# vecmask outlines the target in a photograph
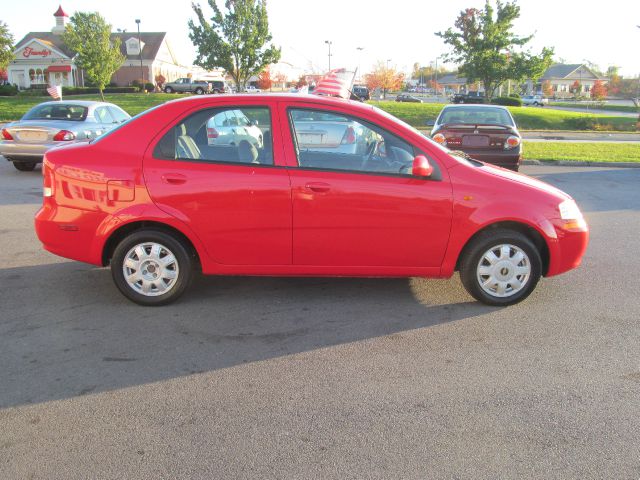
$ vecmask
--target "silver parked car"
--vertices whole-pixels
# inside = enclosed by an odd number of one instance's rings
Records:
[[[542,107],[548,104],[548,99],[543,97],[542,95],[526,95],[521,97],[522,102],[524,106],[538,106]]]
[[[207,135],[208,145],[239,145],[241,141],[246,140],[257,148],[262,148],[263,144],[263,133],[256,121],[252,122],[241,110],[225,110],[211,117],[207,123]]]
[[[129,119],[130,115],[119,107],[110,103],[89,101],[69,101],[53,101],[42,103],[32,108],[18,121],[6,124],[1,132],[0,145],[0,154],[13,163],[16,169],[23,171],[30,171],[34,169],[37,163],[41,163],[46,150],[78,141],[86,141],[97,137]]]

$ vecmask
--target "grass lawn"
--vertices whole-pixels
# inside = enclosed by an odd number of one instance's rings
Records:
[[[530,142],[524,141],[524,158],[528,160],[546,160],[610,162],[633,162],[640,163],[640,144],[623,143],[583,142]]]
[[[134,94],[130,93],[124,94],[105,94],[105,101],[113,103],[121,107],[132,116],[154,106],[176,98],[184,97],[186,95],[176,94],[153,93],[147,94]],[[0,121],[5,121],[16,120],[20,118],[32,107],[40,103],[51,100],[52,97],[18,96],[12,97],[0,97]],[[100,96],[96,94],[94,95],[77,95],[64,97],[64,100],[92,100],[101,101]]]
[[[605,103],[600,105],[599,104],[575,102],[551,102],[549,106],[565,107],[570,108],[593,109],[611,111],[616,112],[639,113],[640,109],[634,106],[628,105],[614,105]]]
[[[635,131],[636,119],[609,115],[597,115],[539,108],[509,107],[519,127],[525,130],[552,130],[613,131]],[[420,104],[383,101],[370,103],[377,106],[416,127],[423,128],[428,120],[434,120],[445,104],[438,104],[426,103]],[[105,100],[118,105],[130,114],[134,115],[149,108],[172,99],[186,96],[178,94],[150,93],[152,94],[105,94]],[[47,97],[15,96],[17,97],[0,97],[0,121],[17,120],[33,106],[51,98]],[[100,100],[99,95],[67,96],[65,99],[92,100]]]
[[[520,107],[508,107],[514,117],[519,128],[525,130],[613,131],[635,131],[636,119],[609,115],[597,115],[540,108]],[[427,120],[434,120],[445,104],[387,102],[369,102],[374,105],[418,128],[424,128]]]

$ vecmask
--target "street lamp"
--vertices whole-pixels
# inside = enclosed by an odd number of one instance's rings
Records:
[[[386,69],[385,76],[386,78],[388,76],[389,72],[389,63],[391,60],[392,59],[387,59],[386,62]],[[385,78],[385,82],[383,88],[383,98],[386,99],[386,92],[387,88],[386,87],[387,83],[387,79]]]
[[[330,72],[331,70],[331,49],[332,41],[326,39],[324,43],[328,45],[328,68]]]
[[[360,70],[361,62],[361,53],[364,49],[364,47],[356,47],[356,50],[358,50],[358,73],[360,81],[362,77]]]
[[[140,68],[142,83],[142,89],[144,90],[145,83],[144,78],[143,62],[142,57],[142,48],[140,34],[140,19],[135,19],[135,21],[137,25],[138,41],[139,53],[140,64]]]

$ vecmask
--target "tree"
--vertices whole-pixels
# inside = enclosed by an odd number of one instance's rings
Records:
[[[581,92],[582,90],[582,86],[579,80],[575,80],[572,85],[571,84],[570,90],[574,95],[577,98]]]
[[[384,98],[386,98],[386,92],[389,90],[396,90],[400,88],[404,80],[404,74],[386,66],[382,61],[378,61],[371,73],[365,75],[365,82],[369,90],[382,89],[384,93]]]
[[[5,70],[14,58],[14,40],[13,36],[9,31],[8,26],[4,22],[0,21],[0,71]]]
[[[547,80],[542,83],[542,92],[545,97],[552,97],[554,94],[553,86],[549,80]]]
[[[238,92],[242,90],[251,76],[256,75],[268,65],[279,62],[281,50],[272,44],[265,45],[273,39],[269,32],[266,0],[225,0],[226,13],[222,13],[215,0],[206,0],[213,11],[210,24],[206,19],[200,5],[193,2],[192,6],[198,19],[199,26],[192,20],[188,21],[189,35],[197,50],[195,64],[209,70],[218,67],[223,68],[233,78]]]
[[[272,81],[269,67],[267,67],[259,74],[257,84],[258,88],[262,90],[270,90],[272,86]]]
[[[506,80],[523,81],[529,78],[535,81],[542,76],[552,61],[553,49],[544,47],[538,56],[521,50],[534,36],[521,37],[512,32],[514,21],[519,17],[520,7],[513,1],[504,2],[497,0],[495,13],[491,1],[487,0],[483,10],[470,8],[461,12],[455,22],[454,27],[435,34],[453,49],[444,59],[460,64],[459,70],[460,76],[465,76],[470,83],[480,80],[484,85],[486,99],[490,99],[498,87]]]
[[[109,83],[114,73],[121,67],[125,60],[120,50],[120,38],[111,39],[111,27],[98,12],[76,12],[71,18],[63,34],[62,39],[69,49],[78,53],[75,61],[76,65],[84,70],[88,79],[98,87],[102,100],[104,100],[103,90]]]
[[[592,86],[590,94],[592,99],[600,101],[605,99],[607,95],[607,86],[600,80],[596,80],[593,86]]]
[[[304,86],[308,85],[307,79],[305,75],[301,75],[297,81],[296,85],[295,85],[298,90]]]

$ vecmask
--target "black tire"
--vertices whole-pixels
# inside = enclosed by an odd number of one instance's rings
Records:
[[[541,276],[542,264],[540,253],[532,242],[524,234],[508,229],[497,228],[487,230],[481,233],[470,242],[463,251],[460,266],[460,276],[465,289],[477,300],[490,306],[506,306],[515,304],[527,298],[535,288]],[[529,266],[529,274],[523,286],[512,294],[505,296],[493,295],[486,291],[480,283],[478,270],[481,266],[490,269],[493,265],[488,265],[482,257],[492,249],[502,245],[508,245],[516,247],[524,253]],[[514,279],[507,276],[514,274],[508,270],[513,266],[508,262],[496,274],[505,275],[503,283],[508,287],[515,288],[508,282]],[[525,277],[515,276],[515,282],[521,280]],[[514,252],[514,256],[518,253],[515,249],[511,249],[509,255]],[[524,260],[517,265],[522,266],[526,265]]]
[[[164,92],[168,94],[169,94],[173,93],[173,89],[170,87],[165,87]]]
[[[204,92],[205,91],[201,88],[199,87],[195,89],[195,93],[198,95],[202,95]]]
[[[26,172],[27,171],[32,171],[35,169],[37,162],[36,162],[35,162],[13,161],[13,165],[17,170]]]
[[[111,260],[111,271],[114,282],[122,294],[134,302],[146,306],[158,306],[170,303],[178,299],[190,284],[193,277],[194,259],[190,249],[179,240],[170,234],[156,230],[143,230],[134,232],[123,239],[116,247]],[[148,295],[141,292],[131,286],[125,277],[124,264],[127,255],[137,246],[150,243],[157,244],[161,246],[174,256],[177,267],[172,270],[178,272],[171,287],[164,293],[152,292]],[[164,288],[166,284],[155,279],[148,282],[154,285],[161,284]]]

